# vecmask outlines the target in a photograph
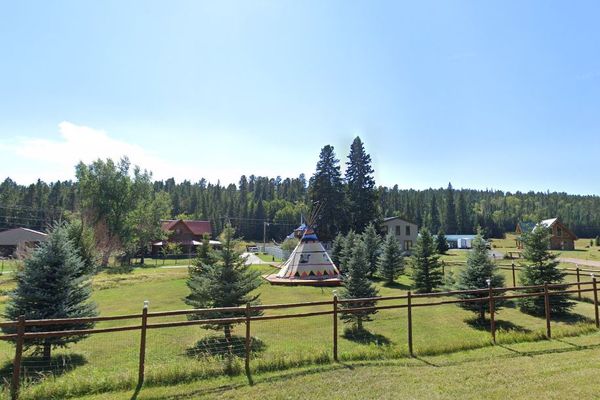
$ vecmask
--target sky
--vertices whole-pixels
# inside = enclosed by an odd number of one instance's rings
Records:
[[[599,171],[600,131],[600,28],[597,23],[600,3],[592,1],[290,1],[31,1],[13,2],[0,0],[0,180],[7,176],[20,183],[73,179],[76,162],[127,155],[133,163],[152,171],[156,179],[199,180],[226,183],[237,182],[241,174],[290,177],[313,174],[321,147],[331,143],[343,165],[354,137],[360,136],[373,160],[377,184],[419,189],[447,186],[481,189],[556,191],[581,194],[600,194]]]

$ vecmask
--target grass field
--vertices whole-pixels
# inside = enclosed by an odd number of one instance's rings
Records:
[[[569,251],[565,250],[559,251],[554,251],[554,253],[562,257],[569,258],[573,258],[585,260],[600,261],[600,247],[590,246],[590,238],[586,239],[578,239],[575,243],[575,250]],[[515,239],[517,235],[513,234],[506,234],[506,237],[502,239],[492,239],[491,241],[493,249],[503,253],[521,251],[516,248],[516,243]]]
[[[400,398],[423,399],[507,399],[520,399],[541,398],[554,399],[571,398],[588,399],[597,398],[597,388],[595,383],[600,367],[596,360],[600,357],[600,335],[595,334],[569,339],[507,345],[434,356],[423,356],[413,359],[367,362],[349,362],[263,374],[254,378],[254,383],[251,387],[245,377],[224,377],[180,385],[160,387],[143,388],[138,395],[138,400],[161,399],[271,399],[395,399]],[[82,400],[132,399],[132,390],[81,397]]]
[[[264,253],[257,253],[259,254],[255,254],[263,261],[269,263],[274,263],[272,262],[279,263],[283,261],[280,258],[272,256],[272,255]]]
[[[22,399],[68,398],[87,393],[99,393],[133,388],[135,384],[139,341],[138,331],[94,335],[66,350],[61,350],[56,353],[69,354],[78,360],[78,366],[61,376],[45,379],[24,389]],[[256,354],[251,364],[257,377],[275,370],[285,370],[309,364],[330,365],[332,356],[332,325],[330,316],[318,316],[309,318],[262,321],[252,323],[252,336],[265,344],[264,350]],[[182,299],[188,292],[185,283],[187,268],[138,268],[128,274],[113,274],[101,273],[94,278],[94,300],[98,305],[101,315],[114,315],[140,312],[144,300],[149,300],[151,312],[187,308]],[[148,331],[146,386],[151,387],[211,378],[222,375],[225,365],[219,360],[199,360],[188,355],[188,351],[203,336],[216,334],[196,327],[180,327]],[[469,349],[485,348],[493,352],[487,326],[480,327],[470,322],[473,314],[453,305],[414,309],[413,317],[415,350],[419,357]],[[340,340],[339,345],[341,361],[347,362],[403,358],[408,355],[406,339],[406,311],[402,310],[381,310],[367,326],[373,335],[370,341],[362,343],[344,339],[342,323],[339,329]],[[498,313],[498,342],[504,345],[525,341],[542,340],[545,326],[544,319],[523,314],[513,307],[507,307]],[[258,289],[263,304],[298,302],[331,299],[334,288],[271,286],[265,283]],[[593,304],[582,302],[575,307],[579,318],[552,322],[554,338],[574,336],[595,331],[589,319],[593,317]],[[396,295],[405,293],[411,281],[403,275],[392,288],[377,284],[381,295]],[[9,363],[13,353],[13,347],[5,342],[0,342],[0,369],[10,371]],[[97,327],[132,325],[138,321],[101,322]],[[307,309],[269,311],[279,313],[302,312]],[[4,307],[7,297],[0,297],[0,313]],[[265,265],[258,267],[265,273],[274,270]],[[182,320],[179,316],[152,322]],[[242,334],[243,327],[239,326],[234,333]],[[233,370],[240,372],[239,361]],[[5,281],[5,286],[10,288],[11,282]]]

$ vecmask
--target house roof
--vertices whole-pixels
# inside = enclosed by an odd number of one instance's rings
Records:
[[[518,224],[518,228],[520,228],[520,231],[524,233],[527,233],[532,231],[536,225],[536,223],[532,222],[519,222]]]
[[[0,232],[0,245],[9,246],[15,246],[20,243],[33,242],[38,242],[45,241],[47,236],[45,233],[26,228],[16,228]]]
[[[540,223],[540,225],[543,225],[547,227],[551,227],[558,219],[559,218],[552,218],[550,219],[542,220]]]
[[[181,219],[177,220],[166,220],[162,221],[162,229],[166,231],[170,231],[174,229],[175,225],[180,222],[184,224],[194,235],[202,235],[205,233],[212,234],[212,229],[210,221],[194,220],[186,220]]]
[[[383,220],[384,223],[387,222],[395,220],[401,220],[401,221],[415,225],[417,224],[413,223],[415,222],[409,221],[401,217],[385,217]]]

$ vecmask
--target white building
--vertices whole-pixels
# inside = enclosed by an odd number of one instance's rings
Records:
[[[418,226],[411,222],[404,220],[399,217],[389,217],[383,219],[383,229],[386,234],[392,233],[400,243],[401,247],[404,251],[410,251],[411,249],[416,243],[418,235]]]

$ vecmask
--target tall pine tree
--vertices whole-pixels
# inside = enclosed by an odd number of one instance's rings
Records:
[[[4,316],[10,320],[15,320],[23,314],[27,320],[93,317],[97,315],[95,304],[90,301],[91,291],[90,276],[86,274],[86,267],[75,246],[69,238],[68,228],[63,223],[54,226],[47,238],[24,262],[25,268],[17,274],[17,287],[10,295]],[[34,347],[36,353],[42,353],[45,360],[51,359],[51,348],[65,347],[70,343],[76,343],[87,336],[78,335],[33,339],[25,341],[25,348]],[[25,332],[33,332],[64,331],[90,329],[94,326],[93,322],[44,326],[27,326]],[[6,333],[14,333],[14,327],[1,329]]]
[[[446,253],[449,249],[449,247],[447,239],[443,230],[439,230],[437,235],[435,239],[435,244],[437,253],[441,255],[446,254]]]
[[[457,220],[455,203],[454,198],[454,190],[450,182],[445,193],[445,200],[444,229],[446,233],[451,234],[457,234]]]
[[[430,232],[437,232],[440,228],[441,224],[440,223],[439,211],[435,194],[432,193],[431,201],[429,207],[427,218],[427,222],[426,226]]]
[[[325,242],[332,241],[339,232],[345,232],[347,228],[345,213],[345,204],[344,189],[340,170],[339,161],[336,157],[333,146],[327,145],[321,149],[321,150],[315,173],[310,179],[309,196],[311,203],[320,203],[320,209],[316,229],[320,239]]]
[[[470,233],[472,228],[470,218],[467,212],[467,208],[466,203],[464,197],[463,191],[461,190],[458,195],[458,197],[456,206],[457,210],[457,225],[458,233],[463,234]]]
[[[532,286],[543,285],[544,283],[553,284],[558,284],[563,283],[566,273],[562,271],[558,268],[559,263],[556,259],[556,255],[552,253],[548,250],[551,233],[549,229],[541,225],[537,225],[532,232],[523,234],[522,239],[524,245],[524,249],[522,254],[525,260],[525,264],[520,277],[521,284],[524,286]],[[545,314],[545,304],[543,296],[522,298],[518,300],[519,306],[522,311],[535,315],[541,316]],[[566,295],[553,295],[549,297],[550,305],[551,315],[562,315],[567,314],[574,305]],[[540,289],[532,289],[525,292],[538,292]],[[559,288],[555,290],[564,290]]]
[[[378,216],[376,199],[375,181],[372,175],[374,171],[371,165],[371,159],[370,155],[366,153],[363,142],[357,135],[352,144],[348,158],[346,173],[345,176],[347,184],[347,192],[349,216],[352,223],[352,228],[358,233],[362,233],[366,228],[368,224],[376,220]]]
[[[412,274],[415,290],[422,293],[428,293],[433,291],[443,283],[443,275],[440,262],[436,250],[434,241],[432,236],[427,228],[423,228],[420,233],[410,259],[412,270]]]

